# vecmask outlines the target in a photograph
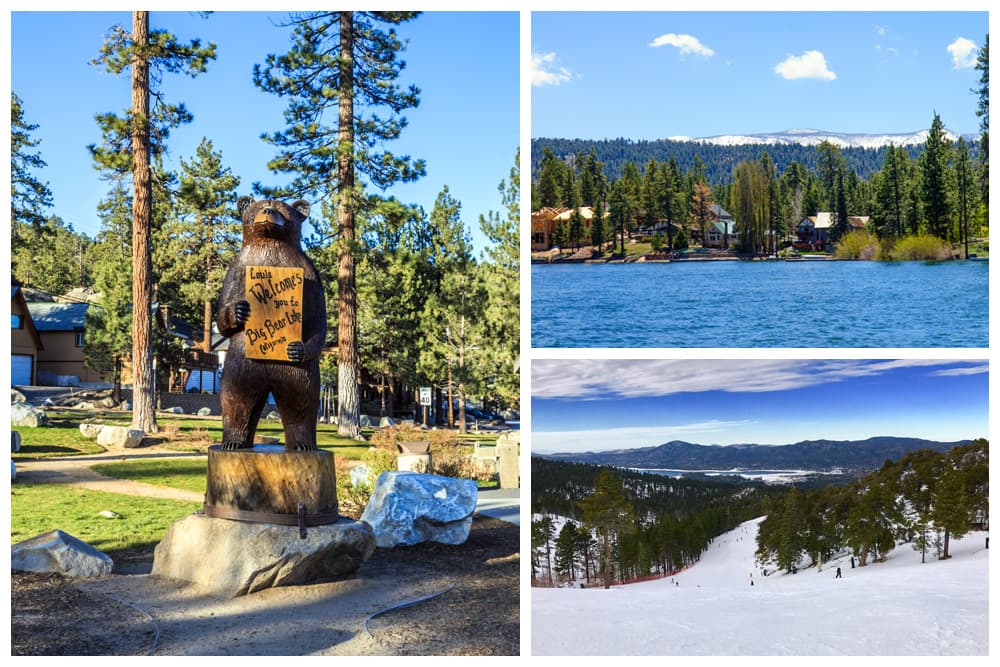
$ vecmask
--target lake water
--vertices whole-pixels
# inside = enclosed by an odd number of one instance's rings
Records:
[[[936,263],[926,262],[773,261],[769,262],[719,261],[623,264],[534,264],[531,271],[532,347],[988,347],[988,262],[958,261]]]

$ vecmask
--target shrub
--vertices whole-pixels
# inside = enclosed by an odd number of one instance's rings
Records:
[[[683,229],[677,231],[677,235],[673,238],[673,244],[674,250],[683,250],[689,248],[689,243],[683,230]]]
[[[923,234],[915,236],[907,236],[897,241],[891,252],[891,259],[903,261],[910,260],[944,260],[952,258],[951,246],[941,239],[930,235]]]
[[[856,230],[844,235],[836,245],[835,256],[839,259],[864,260],[874,260],[879,254],[879,240],[875,235],[863,230]]]

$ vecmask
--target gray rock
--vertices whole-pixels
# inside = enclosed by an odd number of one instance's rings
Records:
[[[22,444],[20,433],[16,431],[12,430],[11,432],[12,440],[12,452],[20,452]]]
[[[359,427],[372,427],[372,422],[369,416],[365,414],[361,414],[359,418]]]
[[[143,430],[119,426],[106,426],[102,427],[101,431],[97,437],[97,444],[110,448],[132,448],[139,447],[145,434]]]
[[[11,551],[11,570],[47,573],[57,573],[71,577],[93,577],[111,574],[113,562],[110,557],[86,543],[60,530],[53,530],[13,545]]]
[[[108,398],[101,399],[98,404],[102,407],[109,409],[114,408],[117,404],[113,398],[107,397]]]
[[[387,417],[381,417],[379,421],[379,428],[391,427],[396,425],[395,421],[391,417],[385,416]]]
[[[402,544],[410,545],[428,541],[450,544],[464,544],[471,528],[472,514],[476,506],[478,491],[476,481],[409,472],[391,471],[380,474],[362,517],[362,521],[369,523],[375,531],[377,547],[392,547]]]
[[[19,426],[32,427],[47,426],[51,424],[44,412],[27,403],[21,402],[16,402],[11,405],[11,427]]]
[[[175,414],[184,414],[183,408],[179,406],[175,406],[163,410],[164,413]]]
[[[277,410],[272,410],[267,414],[266,419],[270,421],[276,421],[280,420],[280,415]]]
[[[19,391],[13,388],[11,390],[11,403],[19,402],[23,403],[27,401],[26,397]]]
[[[211,408],[207,407],[203,407],[199,409],[198,408],[197,415],[202,416],[209,416],[213,413],[212,412]]]
[[[79,429],[83,436],[89,439],[97,438],[105,426],[101,424],[81,423]]]
[[[123,401],[121,405],[120,404],[120,409],[124,411],[128,411],[132,410],[132,406],[131,402],[127,401]]]
[[[91,410],[95,409],[95,404],[92,402],[86,401],[82,401],[73,406],[76,409],[87,410]]]
[[[349,473],[352,486],[358,487],[363,486],[368,484],[368,466],[361,464],[350,468]]]
[[[301,540],[298,527],[243,522],[207,517],[201,514],[193,514],[172,524],[154,552],[153,575],[191,582],[208,592],[219,595],[239,596],[278,586],[301,585],[330,581],[355,571],[374,553],[375,539],[371,527],[363,523],[343,518],[338,523],[307,528],[306,538]]]

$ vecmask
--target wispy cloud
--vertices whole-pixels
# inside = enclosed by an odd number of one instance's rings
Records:
[[[532,450],[538,452],[574,452],[603,450],[641,446],[653,446],[684,437],[696,437],[700,440],[711,439],[713,433],[721,434],[753,424],[752,420],[729,421],[712,420],[687,424],[627,427],[573,431],[544,431],[532,430]]]
[[[682,56],[692,54],[709,57],[715,54],[714,50],[702,44],[699,39],[691,35],[669,33],[656,37],[648,46],[655,48],[665,46],[672,46],[677,48]]]
[[[976,43],[964,37],[959,37],[945,48],[951,55],[954,69],[967,69],[975,67],[978,53],[978,49]]]
[[[531,57],[531,86],[558,85],[570,81],[573,77],[573,73],[567,68],[555,65],[557,55],[553,52],[548,53],[533,53]]]
[[[953,371],[969,367],[960,362],[919,359],[873,361],[861,360],[707,360],[701,361],[679,360],[548,360],[532,361],[532,395],[539,398],[577,398],[586,400],[616,396],[624,398],[662,396],[686,392],[722,391],[736,393],[773,392],[837,382],[852,378],[880,375],[896,369],[912,367],[947,367],[934,372]],[[983,365],[977,362],[972,366],[977,368]]]
[[[888,28],[885,26],[880,25],[876,25],[875,28],[876,33],[880,36],[885,36],[888,32]]]
[[[804,52],[801,56],[789,56],[783,61],[774,67],[774,71],[785,79],[811,79],[832,80],[836,79],[836,74],[828,69],[824,54],[816,49]]]
[[[982,363],[972,366],[944,369],[930,373],[930,375],[943,377],[954,376],[963,376],[989,373],[989,365],[986,361]]]

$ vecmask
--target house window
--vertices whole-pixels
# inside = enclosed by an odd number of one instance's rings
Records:
[[[75,346],[79,348],[84,347],[84,332],[77,332],[75,335]]]
[[[11,319],[12,325],[11,329],[23,329],[24,325],[24,320],[22,315],[12,313]]]

